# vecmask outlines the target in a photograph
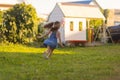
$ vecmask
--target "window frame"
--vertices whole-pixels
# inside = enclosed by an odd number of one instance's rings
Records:
[[[73,31],[74,29],[74,22],[72,21],[70,21],[70,31]]]
[[[83,22],[79,22],[79,31],[82,31],[83,29]]]

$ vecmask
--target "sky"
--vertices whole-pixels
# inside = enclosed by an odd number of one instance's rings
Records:
[[[62,2],[77,1],[82,1],[80,0],[0,0],[0,3],[15,4],[13,3],[24,1],[28,3],[29,4],[31,4],[35,7],[38,14],[48,14],[52,11],[55,6],[56,3],[58,2]],[[96,0],[103,9],[120,9],[120,5],[119,7],[120,4],[120,0]]]
[[[81,1],[79,0],[27,0],[28,2],[29,3],[33,5],[36,9],[38,14],[48,14],[52,11],[55,6],[56,3],[59,2],[63,2],[76,1]],[[120,3],[120,0],[97,0],[98,2],[101,6],[102,7],[105,9],[107,8],[110,9],[120,9],[120,5],[119,7]]]
[[[38,13],[44,14],[48,14],[52,11],[55,6],[56,3],[59,2],[63,2],[74,1],[78,1],[76,0],[28,0],[29,2],[28,3],[32,4],[36,9]]]

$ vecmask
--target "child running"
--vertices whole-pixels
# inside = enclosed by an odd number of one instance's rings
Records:
[[[64,47],[61,41],[60,32],[58,30],[60,28],[61,25],[60,25],[60,22],[57,21],[56,22],[51,22],[51,23],[49,23],[44,26],[44,28],[48,28],[49,29],[47,33],[41,36],[38,36],[38,38],[41,38],[45,36],[49,35],[49,38],[47,38],[43,43],[47,47],[46,51],[44,52],[44,56],[46,59],[49,59],[51,56],[54,50],[57,46],[58,45],[58,41],[59,41],[59,43],[61,47]],[[57,40],[59,40],[57,41]]]

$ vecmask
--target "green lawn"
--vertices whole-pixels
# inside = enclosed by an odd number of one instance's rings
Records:
[[[19,45],[14,45],[10,44],[12,45],[0,45],[0,80],[120,80],[120,45],[108,45],[96,47],[73,47],[59,48],[54,51],[54,54],[50,60],[47,60],[42,57],[42,52],[46,49],[44,48],[40,48],[30,47]]]

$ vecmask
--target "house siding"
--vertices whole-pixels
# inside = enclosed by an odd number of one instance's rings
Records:
[[[109,9],[109,11],[107,19],[107,26],[113,26],[114,24],[114,17],[115,17],[114,13],[114,9]]]
[[[49,17],[48,22],[61,21],[62,20],[64,16],[61,10],[58,5],[56,5],[52,12],[51,12]]]
[[[98,18],[105,19],[103,15],[96,6],[88,5],[82,5],[68,4],[60,3],[60,4],[58,3],[50,14],[48,18],[48,22],[60,21],[61,23],[63,20],[64,24],[64,25],[61,26],[59,30],[61,33],[61,38],[63,43],[68,42],[87,42],[87,38],[86,23],[86,19],[88,18],[92,19],[90,18]],[[71,31],[70,26],[70,22],[74,22],[71,24],[73,24],[73,28]],[[81,30],[80,28],[80,21],[82,25],[82,26]]]
[[[114,16],[115,14],[114,21],[115,19],[114,24],[116,25],[120,25],[120,9],[115,9],[114,13],[115,11]]]
[[[65,18],[65,24],[66,22],[65,27],[65,41],[73,41],[71,40],[76,41],[86,41],[86,34],[85,36],[86,32],[86,19],[84,18]],[[79,31],[79,22],[82,22],[83,26],[82,24],[83,28],[82,31]],[[73,23],[73,27],[74,25],[73,31],[70,30],[70,24],[71,20]]]
[[[0,4],[0,10],[6,10],[14,6],[10,4]]]
[[[107,20],[107,26],[119,25],[120,23],[120,10],[116,9],[118,10],[114,9],[109,9],[109,12]]]

